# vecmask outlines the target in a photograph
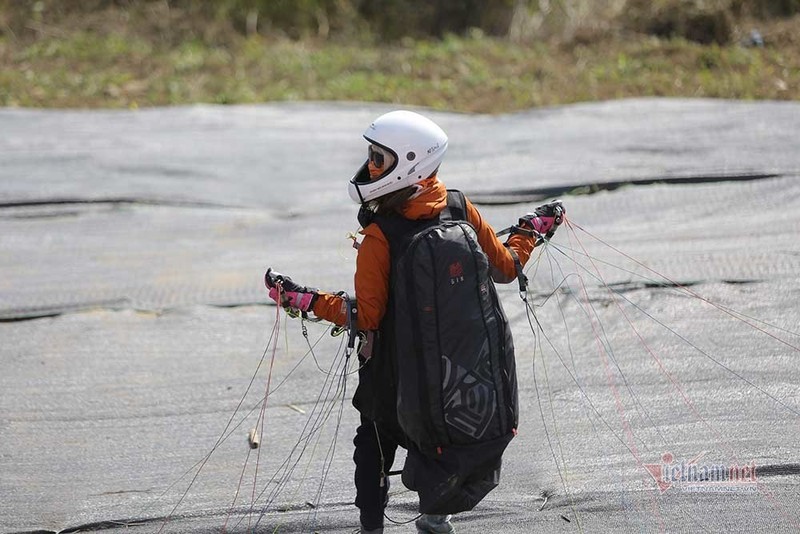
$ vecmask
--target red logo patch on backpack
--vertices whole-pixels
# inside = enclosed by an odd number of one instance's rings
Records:
[[[449,265],[450,284],[453,285],[464,281],[464,273],[462,264],[458,261],[457,261]]]

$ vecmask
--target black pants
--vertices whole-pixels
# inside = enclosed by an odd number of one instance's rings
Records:
[[[355,448],[353,459],[355,463],[356,506],[360,509],[360,519],[362,527],[370,530],[382,527],[389,486],[388,474],[394,461],[395,455],[398,445],[397,441],[391,437],[389,432],[382,431],[381,425],[374,423],[362,415],[360,424],[356,431],[356,435],[353,441]],[[383,471],[383,485],[381,488],[381,475]]]

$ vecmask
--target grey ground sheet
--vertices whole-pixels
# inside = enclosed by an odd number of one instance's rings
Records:
[[[345,184],[367,154],[361,132],[388,106],[308,103],[234,107],[203,106],[127,111],[0,111],[0,532],[127,531],[138,532],[351,532],[359,526],[353,487],[352,441],[358,415],[349,403],[358,379],[325,325],[306,323],[311,354],[299,319],[287,318],[267,301],[261,278],[267,265],[322,290],[351,292],[355,253],[346,235],[358,228]],[[429,113],[450,135],[450,150],[439,175],[448,186],[466,192],[496,230],[507,226],[542,201],[562,197],[571,222],[530,259],[530,322],[515,283],[499,288],[517,343],[521,414],[519,433],[506,452],[501,483],[475,510],[455,517],[457,532],[800,532],[800,172],[800,103],[646,99],[560,107],[499,116]],[[416,517],[416,496],[393,475],[388,517],[402,523]],[[745,468],[741,480],[715,481],[714,473],[734,465]],[[254,427],[264,430],[260,449],[249,449],[246,434]],[[387,532],[412,532],[413,526],[387,523]],[[663,475],[691,470],[698,476],[672,480]],[[341,365],[349,365],[343,388]]]

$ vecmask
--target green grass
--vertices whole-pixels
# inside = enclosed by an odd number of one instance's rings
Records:
[[[778,41],[765,48],[746,48],[737,44],[707,46],[678,39],[659,39],[645,36],[605,37],[590,45],[547,43],[517,44],[476,34],[434,41],[406,39],[393,45],[369,46],[339,42],[300,41],[259,36],[231,38],[215,45],[197,38],[173,44],[166,40],[113,32],[106,35],[85,31],[63,31],[25,41],[4,37],[0,39],[0,105],[38,107],[133,107],[207,102],[224,104],[298,100],[348,100],[389,102],[468,112],[505,112],[540,106],[639,96],[669,96],[747,99],[798,99],[800,92],[800,51],[793,40],[782,46]],[[796,35],[800,19],[794,20],[787,31]]]

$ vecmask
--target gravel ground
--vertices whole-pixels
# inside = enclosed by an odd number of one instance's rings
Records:
[[[267,265],[323,290],[351,290],[355,255],[345,235],[358,227],[345,185],[366,151],[361,132],[384,106],[310,103],[260,106],[163,108],[131,112],[0,110],[0,348],[0,532],[122,530],[137,532],[220,532],[274,532],[352,532],[358,525],[352,483],[352,442],[357,416],[349,402],[357,380],[353,374],[339,397],[329,371],[341,363],[340,339],[329,337],[323,325],[307,325],[315,356],[311,357],[298,320],[282,320],[275,334],[277,309],[267,303],[260,281]],[[571,220],[530,264],[531,292],[541,330],[534,336],[514,284],[500,289],[517,345],[522,419],[519,434],[505,456],[502,484],[475,509],[454,519],[459,532],[800,532],[800,368],[796,364],[800,346],[800,160],[795,132],[800,131],[800,104],[652,99],[579,105],[497,116],[430,113],[451,135],[451,149],[440,175],[444,182],[469,194],[495,229],[507,226],[542,199],[561,195]],[[727,485],[679,481],[659,487],[650,470],[683,462],[699,467],[755,465],[756,481]],[[388,515],[398,523],[416,517],[416,498],[395,478]],[[272,368],[262,448],[248,453],[246,435],[255,422]],[[198,463],[214,450],[184,496]],[[320,429],[307,439],[306,424]],[[386,531],[413,531],[409,524]]]

